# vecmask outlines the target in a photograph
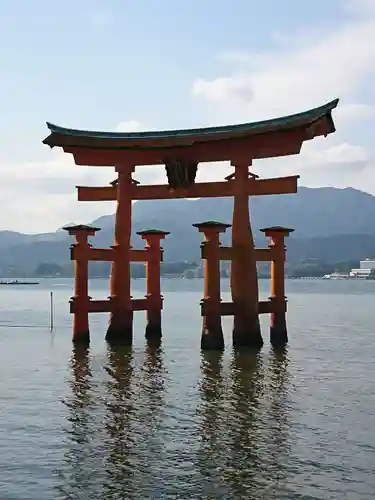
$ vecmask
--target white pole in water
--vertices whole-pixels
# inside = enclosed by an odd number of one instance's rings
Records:
[[[50,330],[52,333],[54,326],[54,317],[53,300],[53,293],[51,290],[50,295]]]

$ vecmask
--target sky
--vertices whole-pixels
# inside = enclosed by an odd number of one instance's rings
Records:
[[[43,0],[0,0],[0,228],[30,233],[54,231],[68,222],[86,223],[102,215],[114,212],[114,202],[78,202],[75,185],[105,185],[116,177],[112,168],[76,166],[69,155],[43,145],[42,141],[48,134],[46,121],[72,128],[113,131],[157,130],[231,124],[272,118],[309,109],[339,97],[341,102],[334,114],[337,132],[325,138],[318,138],[304,144],[300,155],[254,162],[251,170],[263,177],[301,174],[301,185],[315,187],[323,186],[352,187],[375,194],[375,0],[316,0],[312,2],[297,0],[178,0],[66,0],[62,3]],[[164,167],[136,167],[134,178],[143,183],[165,183]],[[232,170],[225,164],[201,164],[198,181],[220,180]]]

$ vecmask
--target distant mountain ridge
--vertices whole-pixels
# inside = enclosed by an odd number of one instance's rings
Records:
[[[335,262],[375,256],[375,197],[369,194],[352,188],[340,189],[330,187],[320,188],[309,188],[301,187],[297,194],[289,195],[254,197],[250,200],[250,208],[254,237],[258,246],[267,244],[259,229],[271,225],[284,225],[296,229],[288,241],[288,260],[292,262],[313,258],[326,262]],[[231,198],[212,199],[208,198],[193,200],[165,200],[136,202],[133,206],[133,230],[132,243],[135,247],[142,248],[143,243],[135,233],[146,228],[162,229],[171,232],[164,244],[166,261],[200,260],[200,250],[201,236],[191,224],[208,220],[217,220],[231,224],[233,202]],[[0,267],[9,266],[23,266],[32,270],[41,262],[68,263],[71,240],[60,227],[56,232],[32,235],[9,231],[0,231]],[[92,224],[102,229],[91,242],[98,247],[107,247],[113,243],[114,215],[106,215],[94,220]],[[223,244],[230,244],[230,230],[222,238]]]

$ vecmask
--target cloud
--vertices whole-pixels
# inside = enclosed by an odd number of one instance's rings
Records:
[[[375,118],[375,107],[369,104],[353,103],[339,106],[335,113],[337,118],[341,122],[345,121],[350,123],[356,120],[366,120]]]
[[[296,35],[298,43],[286,44],[284,52],[257,54],[250,69],[240,63],[238,68],[230,74],[209,80],[200,77],[193,85],[193,95],[215,102],[215,107],[221,102],[223,111],[231,122],[239,118],[262,119],[298,111],[321,104],[339,95],[346,102],[375,72],[375,15],[367,16],[347,23],[330,33],[318,32],[305,38],[301,34]],[[294,36],[292,34],[289,40],[293,41]],[[244,60],[243,54],[240,59]]]
[[[257,160],[250,169],[262,178],[301,174],[300,185],[311,185],[315,186],[326,185],[346,186],[349,178],[357,182],[360,177],[367,169],[373,160],[366,148],[343,142],[331,145],[322,138],[304,143],[302,154],[272,159]],[[233,172],[233,168],[224,162],[205,164],[200,165],[197,177],[197,182],[222,180],[229,174]]]
[[[364,147],[351,145],[347,143],[342,143],[335,146],[329,147],[325,149],[321,148],[310,151],[310,161],[308,165],[310,167],[317,165],[323,166],[324,168],[331,167],[346,165],[359,165],[366,166],[370,160],[370,157],[368,152]],[[309,158],[309,154],[305,155]]]
[[[305,30],[303,26],[295,33],[278,33],[278,41],[270,34],[271,42],[275,42],[274,50],[256,54],[240,50],[223,52],[217,56],[218,76],[214,78],[197,77],[192,86],[192,96],[203,105],[207,121],[211,124],[235,123],[270,118],[307,109],[337,97],[341,98],[339,108],[333,113],[338,131],[326,139],[320,138],[305,143],[300,155],[254,162],[252,170],[264,177],[301,173],[301,185],[334,185],[342,187],[349,185],[375,193],[374,162],[375,149],[371,136],[366,144],[365,137],[371,135],[368,130],[375,130],[375,103],[372,84],[375,73],[375,0],[345,0],[347,10],[346,21],[329,29]],[[78,203],[75,185],[106,185],[116,177],[113,168],[76,166],[71,157],[57,150],[51,150],[47,161],[22,163],[0,162],[0,202],[3,209],[0,213],[0,228],[16,228],[23,231],[54,230],[69,221],[86,222],[114,210],[114,202]],[[222,179],[233,171],[226,163],[200,165],[197,177],[199,182]],[[164,166],[136,167],[134,178],[143,183],[164,183],[166,179]],[[112,22],[111,12],[104,10],[91,15],[92,25],[100,31]],[[126,132],[146,130],[139,120],[131,119],[118,123],[114,130]]]
[[[64,153],[58,149],[53,149],[50,153],[50,159],[46,161],[33,161],[22,163],[16,163],[0,162],[0,205],[2,209],[0,213],[0,230],[17,228],[17,230],[28,233],[43,231],[54,231],[70,220],[74,220],[78,223],[86,223],[106,213],[115,213],[115,202],[77,202],[76,185],[97,186],[106,186],[117,176],[113,167],[76,166],[72,156]],[[167,182],[164,166],[137,166],[133,177],[143,184],[159,184]]]
[[[15,227],[22,232],[39,232],[42,226],[43,231],[54,231],[70,220],[84,223],[94,219],[106,213],[113,213],[115,209],[115,202],[77,202],[76,185],[97,186],[106,186],[117,177],[113,167],[76,166],[72,155],[64,153],[58,147],[48,151],[48,159],[43,161],[36,161],[13,163],[0,160],[0,204],[7,209],[0,211],[0,229],[10,229]],[[160,184],[166,182],[165,166],[159,165],[153,166],[137,166],[133,176],[137,180],[142,184]],[[115,127],[115,131],[137,131],[144,130],[144,126],[139,120],[129,120],[120,123]]]
[[[265,176],[282,175],[301,173],[301,184],[314,185],[342,185],[350,182],[363,189],[367,187],[375,151],[367,144],[362,143],[362,132],[371,126],[375,128],[375,103],[371,99],[373,78],[375,74],[375,0],[362,1],[350,0],[345,6],[352,9],[350,19],[329,32],[322,30],[284,34],[282,44],[272,53],[255,54],[239,52],[224,52],[218,56],[219,63],[225,63],[220,76],[211,79],[199,78],[192,84],[192,93],[195,98],[206,104],[211,123],[234,123],[261,120],[298,112],[320,105],[336,97],[340,97],[340,104],[334,115],[337,131],[326,139],[320,138],[305,143],[300,155],[254,162],[253,170]],[[217,172],[229,171],[227,167],[221,166]]]
[[[203,79],[198,79],[194,84],[193,91],[196,95],[205,97],[210,100],[218,102],[228,100],[238,101],[239,104],[249,104],[254,97],[254,89],[252,80],[249,76],[239,74],[234,77],[220,77],[211,81],[207,81]]]
[[[115,128],[116,133],[117,132],[137,132],[145,130],[145,129],[141,122],[140,122],[136,120],[127,120],[129,121],[124,121],[119,123]]]
[[[41,162],[30,162],[14,164],[6,163],[0,163],[0,183],[2,187],[0,191],[0,204],[4,208],[0,213],[0,229],[11,229],[15,227],[22,232],[53,231],[70,220],[86,222],[104,213],[113,211],[114,206],[108,206],[108,202],[103,204],[97,203],[90,203],[84,204],[77,201],[76,185],[106,185],[114,178],[113,169],[78,166],[74,164],[72,157],[57,150],[52,150],[50,160]]]

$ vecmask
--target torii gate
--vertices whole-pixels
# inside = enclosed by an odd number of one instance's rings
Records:
[[[88,243],[88,235],[94,235],[97,228],[78,226],[68,228],[70,234],[76,235],[76,243],[72,251],[72,257],[76,262],[76,277],[75,294],[71,302],[71,310],[75,317],[73,340],[87,342],[89,338],[88,312],[110,312],[110,319],[106,337],[108,341],[132,342],[133,311],[146,309],[148,316],[146,337],[160,339],[162,300],[160,292],[160,243],[167,233],[155,230],[141,233],[141,237],[146,240],[146,250],[133,250],[130,245],[133,200],[214,197],[234,197],[231,248],[220,248],[218,235],[227,227],[217,222],[197,224],[198,229],[206,235],[201,257],[205,260],[205,293],[202,303],[203,327],[201,348],[222,348],[224,344],[221,326],[221,315],[234,315],[233,342],[235,346],[261,347],[263,343],[259,321],[259,313],[271,313],[271,340],[274,344],[287,342],[285,316],[284,263],[285,257],[284,238],[293,230],[279,227],[265,228],[264,232],[271,238],[270,249],[255,249],[249,215],[249,196],[296,193],[298,175],[278,178],[262,179],[248,171],[254,160],[300,153],[303,142],[335,131],[332,114],[338,103],[338,98],[320,107],[301,113],[265,121],[228,126],[166,131],[122,133],[98,132],[69,129],[46,123],[51,133],[43,142],[51,147],[56,146],[73,155],[76,165],[113,167],[119,177],[107,187],[77,187],[79,201],[117,200],[114,237],[114,245],[108,249],[93,249]],[[89,298],[87,265],[89,260],[112,261],[109,300],[95,301]],[[199,163],[229,161],[235,171],[222,182],[194,183]],[[168,183],[164,185],[141,185],[131,177],[137,165],[165,165]],[[146,299],[133,299],[130,290],[130,265],[132,261],[146,261],[148,272]],[[269,301],[259,302],[256,260],[268,260],[272,261],[271,296]],[[221,303],[217,264],[220,259],[231,259],[231,303]]]

